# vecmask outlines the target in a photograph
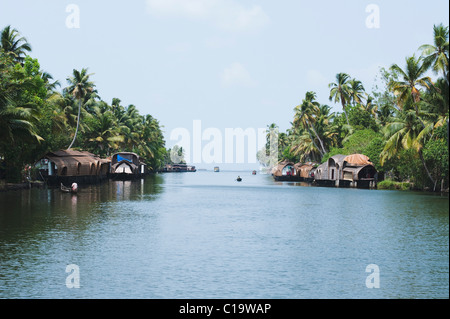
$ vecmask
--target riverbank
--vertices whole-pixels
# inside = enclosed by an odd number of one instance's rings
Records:
[[[46,187],[45,183],[38,181],[27,182],[21,183],[8,183],[4,180],[0,180],[0,192],[14,191],[35,188],[44,188]]]

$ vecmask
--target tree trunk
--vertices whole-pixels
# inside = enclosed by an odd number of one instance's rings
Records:
[[[317,133],[315,129],[313,124],[311,122],[311,127],[314,133],[319,141],[320,144],[324,155],[325,153],[326,155],[327,151],[324,146],[323,142]]]
[[[320,149],[315,141],[315,140],[311,133],[308,129],[307,127],[306,130],[307,130],[310,137],[312,141],[314,146],[316,147],[319,152],[320,152],[322,158],[324,155],[324,154],[321,149]]]
[[[436,184],[436,183],[431,174],[429,171],[428,167],[427,166],[423,157],[422,151],[421,149],[418,153],[427,174],[430,180],[434,186],[435,188]]]
[[[341,95],[341,100],[343,109],[346,119],[348,125],[350,126],[348,115],[346,111],[345,103]]]
[[[77,124],[75,134],[73,139],[69,147],[68,148],[68,149],[72,148],[73,145],[77,137],[78,132],[79,128],[80,117],[81,111],[81,106],[82,102],[80,97],[79,102],[79,108],[78,113]]]

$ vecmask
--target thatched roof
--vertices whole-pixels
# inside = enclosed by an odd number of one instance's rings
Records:
[[[57,175],[64,176],[77,176],[94,175],[98,175],[100,171],[100,167],[105,164],[110,162],[106,160],[103,160],[91,153],[87,152],[71,150],[59,150],[61,151],[50,152],[44,157],[53,162],[54,162],[57,167]]]
[[[344,161],[345,161],[346,155],[339,154],[334,156],[333,156],[329,158],[328,163],[332,164],[330,165],[334,165],[338,164],[341,168]]]
[[[325,162],[317,167],[315,171],[315,176],[314,176],[316,180],[324,180],[328,179],[328,162]]]
[[[305,178],[309,178],[311,170],[312,170],[319,164],[312,162],[308,162],[306,163],[298,163],[294,165],[297,175],[298,176]]]
[[[351,173],[352,175],[352,180],[357,180],[366,178],[366,176],[360,176],[360,174],[364,169],[366,172],[370,172],[375,175],[376,171],[375,167],[371,164],[368,164],[366,165],[355,167],[347,167],[343,169],[344,172],[344,178],[345,178],[347,174],[345,174],[346,173]]]
[[[272,169],[272,174],[275,176],[282,176],[282,172],[285,167],[288,166],[293,166],[293,168],[295,164],[291,162],[285,161],[280,163],[277,166]]]
[[[346,157],[345,157],[344,161],[345,161],[351,166],[358,166],[373,165],[373,163],[371,163],[368,157],[362,154],[354,154]]]

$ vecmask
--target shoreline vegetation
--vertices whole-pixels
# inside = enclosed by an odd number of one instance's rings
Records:
[[[430,29],[430,44],[418,45],[418,49],[401,64],[392,64],[388,69],[381,68],[371,93],[367,92],[362,82],[345,73],[338,73],[334,81],[329,84],[329,100],[342,105],[342,112],[331,113],[331,107],[318,101],[316,93],[311,91],[306,92],[304,99],[294,109],[294,116],[289,129],[285,132],[279,132],[276,122],[267,126],[267,145],[257,153],[257,157],[261,164],[269,171],[273,164],[269,162],[270,155],[278,158],[278,162],[304,163],[309,162],[324,163],[331,157],[339,154],[348,155],[357,153],[368,156],[379,174],[378,189],[407,189],[440,192],[448,192],[449,184],[449,126],[449,27],[439,24]],[[278,154],[271,154],[270,146],[275,131],[278,135]]]
[[[400,64],[392,64],[388,69],[380,68],[376,86],[368,94],[362,82],[343,72],[337,74],[335,80],[329,84],[329,100],[342,105],[342,112],[331,112],[331,107],[318,101],[316,93],[309,90],[299,105],[294,108],[294,115],[291,128],[278,134],[278,161],[309,162],[323,163],[336,154],[348,155],[358,153],[368,156],[379,173],[378,189],[409,189],[448,192],[449,184],[448,156],[449,78],[449,27],[439,24],[430,29],[430,44],[420,45],[415,53]],[[167,150],[159,121],[150,115],[141,115],[135,105],[122,106],[120,98],[113,98],[110,103],[102,100],[87,68],[75,70],[67,78],[67,85],[61,89],[61,83],[53,80],[51,74],[41,69],[38,59],[30,56],[31,46],[19,32],[10,25],[1,30],[0,39],[0,190],[31,185],[28,181],[33,180],[33,164],[49,151],[72,148],[107,157],[118,151],[136,152],[147,164],[150,172],[156,172],[170,162],[173,154],[182,159],[184,151],[181,147]],[[267,129],[268,135],[266,148],[259,151],[257,156],[262,166],[269,168],[271,164],[265,161],[270,155],[270,132],[279,130],[274,122]]]
[[[118,151],[127,151],[137,153],[145,162],[149,171],[156,171],[164,165],[166,154],[165,143],[159,121],[150,115],[141,115],[135,105],[122,106],[120,98],[113,98],[111,103],[102,100],[92,79],[93,75],[86,68],[75,70],[67,78],[67,86],[61,88],[61,83],[53,80],[51,74],[41,69],[38,59],[30,57],[31,46],[14,27],[8,26],[1,31],[0,38],[0,181],[5,185],[9,183],[18,185],[33,179],[33,165],[48,152],[63,149],[71,149],[90,152],[100,157],[108,157]]]

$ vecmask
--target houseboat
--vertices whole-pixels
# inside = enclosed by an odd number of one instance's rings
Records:
[[[297,163],[295,164],[291,162],[282,162],[272,170],[272,175],[276,181],[301,182],[312,182],[314,179],[314,172],[317,164],[312,162],[302,163]]]
[[[275,166],[272,171],[272,176],[274,177],[275,181],[281,181],[286,182],[284,181],[294,182],[299,181],[299,177],[297,175],[297,170],[295,164],[291,162],[285,161],[284,161]]]
[[[34,165],[39,171],[38,176],[41,180],[46,182],[50,186],[60,186],[61,184],[70,185],[74,183],[81,184],[88,184],[97,183],[107,179],[110,163],[110,161],[106,159],[102,159],[95,155],[88,152],[78,151],[69,149],[71,150],[62,150],[48,153]]]
[[[129,180],[143,177],[147,172],[146,164],[142,162],[140,158],[136,153],[128,152],[121,152],[113,155],[111,159],[111,164],[110,177],[115,180]]]
[[[314,173],[314,183],[320,186],[351,187],[364,188],[375,188],[377,181],[377,171],[367,156],[361,154],[343,155],[339,154],[328,159],[328,161],[318,166]]]
[[[191,166],[186,164],[167,164],[158,172],[163,173],[178,172],[176,173],[184,172],[196,172],[197,170],[195,166]]]

